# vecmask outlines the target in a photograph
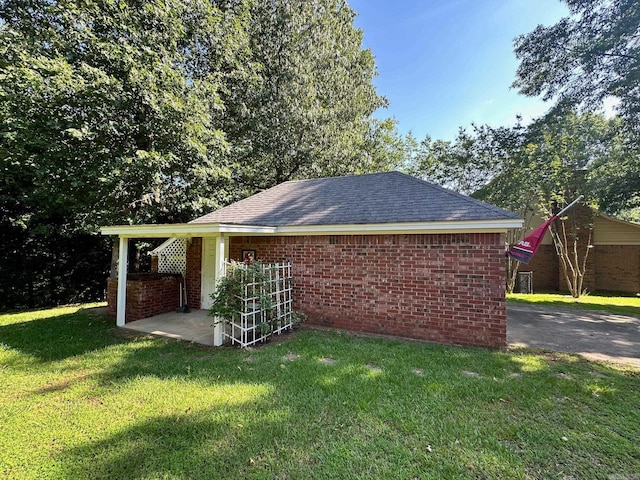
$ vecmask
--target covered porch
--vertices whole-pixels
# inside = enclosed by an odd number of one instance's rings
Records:
[[[214,223],[208,224],[134,225],[103,227],[101,232],[106,235],[117,235],[119,239],[117,279],[112,279],[116,326],[181,339],[209,345],[221,346],[223,342],[223,333],[221,325],[206,315],[217,280],[225,274],[225,263],[229,255],[229,237],[235,234],[268,233],[272,228],[241,226]],[[148,288],[140,295],[133,288],[130,293],[128,287],[135,287],[128,273],[129,255],[129,240],[143,238],[151,238],[186,239],[196,252],[192,259],[196,264],[186,265],[191,261],[187,258],[181,280],[188,284],[190,280],[198,287],[189,291],[189,304],[193,310],[190,314],[172,312],[163,305],[159,311],[169,312],[157,315],[158,310],[151,312],[147,309],[133,311],[127,310],[127,301],[140,297],[147,303],[156,294]],[[151,301],[154,307],[157,302]]]

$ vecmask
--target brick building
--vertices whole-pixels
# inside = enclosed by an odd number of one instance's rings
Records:
[[[119,280],[110,280],[109,308],[119,325],[152,311],[144,305],[167,305],[154,297],[161,295],[162,285],[153,285],[151,295],[140,295],[145,286],[130,286],[139,279],[125,280],[129,238],[168,237],[185,240],[186,259],[184,272],[189,307],[207,309],[210,305],[210,295],[227,259],[241,260],[249,252],[263,262],[291,261],[293,268],[295,308],[307,314],[309,323],[354,331],[383,334],[447,343],[503,347],[506,342],[505,268],[504,245],[506,229],[518,227],[523,223],[516,215],[496,207],[397,172],[287,182],[185,224],[103,227],[103,234],[120,236]],[[159,282],[176,282],[173,278],[160,276]],[[129,294],[131,287],[136,293],[135,297]]]
[[[589,253],[587,260],[584,287],[589,292],[599,291],[640,293],[640,224],[628,222],[593,211],[589,207],[580,204],[567,214],[579,223],[593,225]],[[533,290],[544,290],[567,291],[566,284],[551,236],[548,232],[544,238],[541,246],[528,265],[522,265],[518,271],[533,271]],[[579,243],[579,252],[584,252],[588,238],[585,231]],[[544,221],[540,218],[533,218],[532,225],[540,224]]]

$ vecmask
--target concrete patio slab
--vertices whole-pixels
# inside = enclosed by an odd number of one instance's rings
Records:
[[[188,313],[181,313],[171,312],[132,322],[126,323],[123,328],[165,337],[177,339],[209,346],[213,346],[214,342],[213,323],[213,318],[207,315],[208,310],[193,310]]]

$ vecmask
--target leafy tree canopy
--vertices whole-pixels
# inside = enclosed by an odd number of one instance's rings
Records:
[[[43,292],[41,305],[70,299],[68,278],[80,257],[66,254],[79,236],[95,234],[99,226],[113,223],[180,222],[287,179],[390,169],[399,158],[395,123],[373,120],[372,113],[386,102],[374,89],[375,64],[371,51],[362,48],[362,32],[353,26],[354,11],[343,0],[217,0],[85,1],[69,0],[0,0],[0,240],[6,247],[0,255],[0,306],[17,304],[6,297],[20,298],[24,290]],[[106,269],[98,259],[108,261],[103,238],[84,239],[85,251],[100,252],[87,263],[99,278]],[[10,271],[26,271],[24,278],[12,281]],[[53,256],[51,244],[61,247]]]
[[[0,93],[3,105],[1,121],[2,147],[0,160],[5,166],[4,182],[21,190],[22,205],[9,209],[26,221],[33,216],[61,214],[64,218],[55,222],[59,227],[85,229],[111,222],[138,222],[147,220],[180,218],[182,210],[192,211],[203,198],[216,198],[211,185],[224,171],[219,161],[225,147],[224,137],[213,122],[215,112],[222,107],[219,96],[220,79],[215,76],[220,50],[233,47],[222,12],[210,3],[173,0],[169,2],[35,2],[7,1],[0,3],[0,17],[3,21],[0,39],[1,58]]]
[[[512,127],[473,126],[470,131],[461,129],[455,141],[431,140],[428,136],[420,145],[409,170],[415,175],[525,215],[530,210],[545,215],[550,214],[554,204],[561,203],[582,193],[599,209],[606,207],[607,179],[602,176],[603,170],[613,170],[625,155],[624,146],[629,138],[619,119],[606,119],[600,114],[568,112],[551,112],[528,126],[518,123]]]
[[[556,99],[556,110],[580,108],[584,111],[595,111],[601,108],[605,99],[610,98],[618,100],[617,111],[623,122],[617,127],[625,131],[625,142],[612,149],[613,161],[599,162],[598,175],[602,181],[600,187],[601,208],[609,212],[618,212],[640,207],[640,2],[636,0],[564,0],[570,10],[570,16],[549,27],[539,26],[531,33],[515,38],[515,52],[520,61],[514,85],[520,92],[531,96],[542,95],[544,99]]]
[[[372,120],[373,111],[386,105],[386,100],[377,94],[372,82],[376,74],[374,59],[370,51],[362,48],[362,31],[353,27],[354,11],[342,0],[293,1],[272,0],[253,2],[248,25],[249,46],[244,63],[252,66],[252,74],[230,84],[223,98],[227,111],[223,126],[231,145],[233,180],[245,188],[243,195],[292,179],[348,174],[390,168],[388,156],[382,160],[377,149],[385,130],[394,129],[392,124]]]
[[[531,225],[532,214],[548,217],[577,196],[584,195],[586,202],[601,209],[608,193],[608,181],[625,154],[622,147],[627,139],[618,119],[606,120],[603,115],[569,112],[551,113],[526,127],[520,124],[510,128],[494,128],[487,126],[474,126],[472,131],[461,130],[454,142],[432,141],[426,138],[414,159],[413,172],[423,177],[515,212],[525,218],[524,229],[508,231],[507,242],[514,244],[536,225]],[[577,239],[587,239],[591,228],[590,219],[571,219],[568,225],[562,222],[560,231],[554,229],[554,242],[561,258],[569,287],[575,296],[581,293],[588,247],[579,248]],[[508,289],[513,288],[519,263],[510,259],[508,265]]]
[[[640,91],[637,86],[640,76],[640,3],[636,0],[564,0],[570,11],[570,16],[549,27],[539,26],[531,33],[517,37],[515,41],[515,52],[520,61],[514,84],[524,94],[534,96],[541,95],[546,99],[556,99],[563,103],[582,106],[588,109],[599,106],[606,97],[613,96],[620,100],[619,110],[625,118],[636,125],[640,123]]]

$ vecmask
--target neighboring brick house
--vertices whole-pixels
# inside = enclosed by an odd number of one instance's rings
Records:
[[[515,214],[398,172],[286,182],[186,224],[103,227],[103,234],[120,235],[119,280],[125,276],[129,238],[169,237],[186,238],[186,278],[189,306],[193,308],[209,308],[211,293],[226,259],[242,260],[243,250],[255,251],[256,259],[266,262],[290,261],[293,266],[295,308],[306,313],[311,324],[361,332],[392,335],[445,343],[503,347],[506,342],[505,264],[505,234],[507,229],[521,226],[522,222]],[[127,282],[111,280],[110,308],[120,326],[144,309],[130,306]]]
[[[640,224],[625,221],[594,211],[583,205],[578,205],[568,214],[585,219],[584,223],[593,223],[591,246],[587,260],[584,287],[587,291],[609,291],[613,292],[640,293]],[[542,244],[528,265],[521,265],[519,271],[533,271],[533,290],[544,290],[567,291],[566,284],[551,236],[547,232]],[[582,253],[586,247],[586,235],[583,235],[578,250]],[[532,224],[540,224],[543,220],[535,217]]]

